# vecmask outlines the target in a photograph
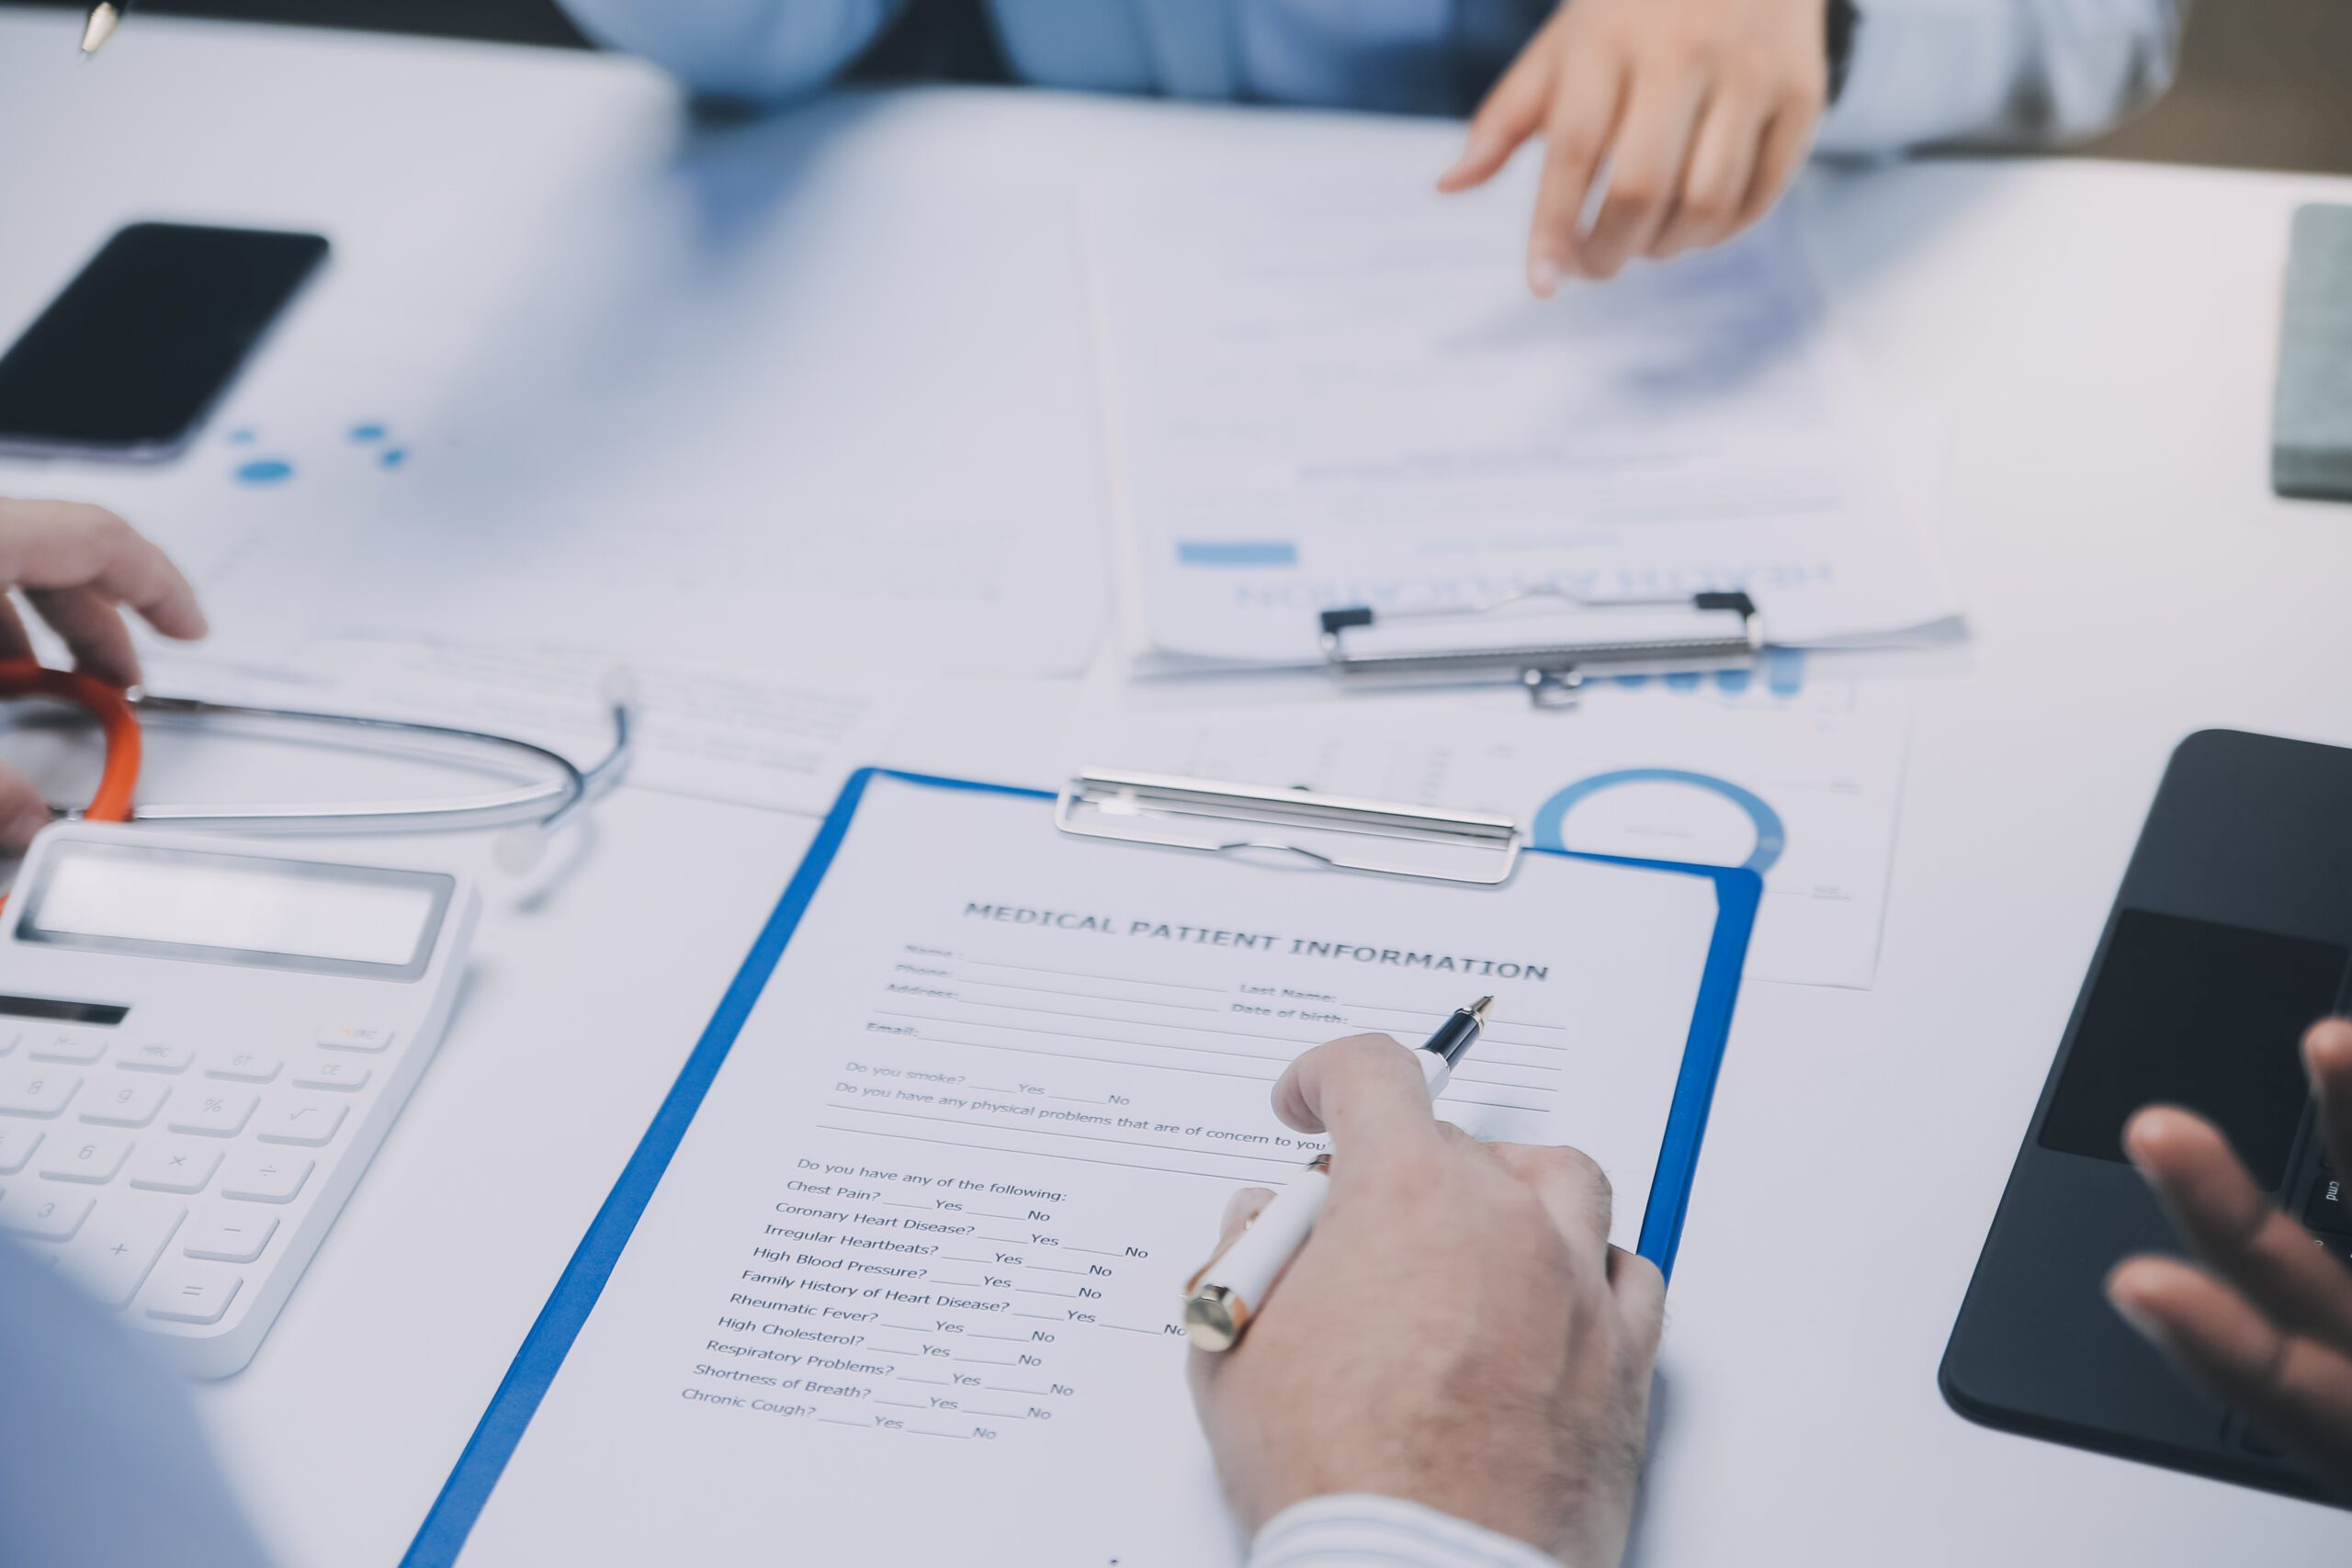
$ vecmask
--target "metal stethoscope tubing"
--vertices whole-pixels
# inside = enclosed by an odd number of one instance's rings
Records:
[[[408,800],[212,805],[137,804],[130,820],[198,829],[241,829],[258,831],[448,831],[524,825],[549,832],[620,784],[633,757],[633,701],[625,688],[606,693],[613,740],[605,757],[584,769],[555,750],[514,737],[440,724],[145,694],[132,697],[130,705],[141,720],[189,726],[218,722],[262,728],[308,727],[358,731],[385,739],[440,742],[451,750],[465,748],[502,752],[548,772],[546,782],[477,794]]]

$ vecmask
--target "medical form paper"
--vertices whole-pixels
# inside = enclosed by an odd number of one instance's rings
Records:
[[[1784,645],[1883,640],[1945,623],[1952,613],[1871,449],[1851,370],[1836,352],[1786,219],[1724,248],[1533,299],[1520,273],[1537,161],[1522,157],[1492,189],[1448,199],[1429,189],[1442,155],[1425,135],[1313,120],[1261,125],[1247,154],[1216,163],[1184,152],[1122,168],[1095,193],[1089,229],[1116,500],[1125,515],[1124,643],[1147,672],[1318,663],[1317,612],[1357,604],[1384,611],[1465,607],[1540,585],[1603,600],[1743,588],[1754,593],[1770,638]]]
[[[1482,1136],[1577,1144],[1596,1156],[1615,1183],[1615,1240],[1635,1243],[1718,913],[1709,878],[1532,855],[1502,890],[1268,864],[1061,836],[1038,797],[931,786],[878,776],[470,1532],[461,1562],[1112,1564],[1193,1568],[1239,1556],[1185,1392],[1178,1286],[1211,1246],[1227,1193],[1243,1184],[1278,1186],[1323,1145],[1272,1116],[1269,1089],[1289,1058],[1319,1040],[1370,1030],[1417,1041],[1454,1007],[1493,993],[1495,1020],[1439,1108]]]

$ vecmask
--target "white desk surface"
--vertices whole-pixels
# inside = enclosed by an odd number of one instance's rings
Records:
[[[1804,193],[1813,243],[1838,310],[1878,382],[1943,434],[1928,527],[1973,627],[1967,673],[1922,681],[1879,983],[1867,992],[1753,985],[1744,998],[1678,1267],[1637,1563],[2301,1563],[2346,1560],[2352,1516],[1976,1428],[1945,1408],[1933,1381],[1943,1342],[2155,778],[2180,735],[2218,724],[2352,743],[2352,508],[2278,502],[2266,490],[2266,423],[2288,212],[2304,199],[2352,200],[2352,182],[2056,162],[1933,164],[1813,175]],[[626,790],[599,813],[594,853],[537,909],[492,908],[468,997],[437,1061],[250,1371],[197,1393],[238,1483],[290,1563],[383,1563],[396,1559],[810,830],[806,820]],[[136,18],[95,66],[76,63],[65,12],[0,14],[0,318],[20,319],[115,221],[169,211],[327,225],[349,253],[398,245],[425,298],[529,220],[538,197],[605,162],[659,158],[684,134],[667,85],[626,61]],[[1073,126],[1228,134],[1235,117],[1049,96],[935,92],[872,104],[842,134],[898,137],[907,152],[973,130],[1069,148]],[[888,761],[1010,777],[1034,774],[1076,684],[959,682],[941,688]]]

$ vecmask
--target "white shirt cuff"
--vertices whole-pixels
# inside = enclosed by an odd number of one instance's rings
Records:
[[[1343,1495],[1309,1499],[1284,1509],[1257,1532],[1248,1568],[1561,1568],[1558,1560],[1532,1546],[1416,1503],[1369,1495]]]

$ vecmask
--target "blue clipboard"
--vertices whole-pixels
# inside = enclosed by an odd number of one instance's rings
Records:
[[[944,790],[977,791],[1054,801],[1049,792],[867,767],[850,777],[537,1319],[402,1559],[403,1568],[437,1568],[453,1563],[600,1295],[724,1061],[847,836],[866,788],[878,776]],[[1757,871],[1528,847],[1523,852],[1634,866],[1706,878],[1715,885],[1718,912],[1636,1249],[1670,1276],[1763,885]]]

